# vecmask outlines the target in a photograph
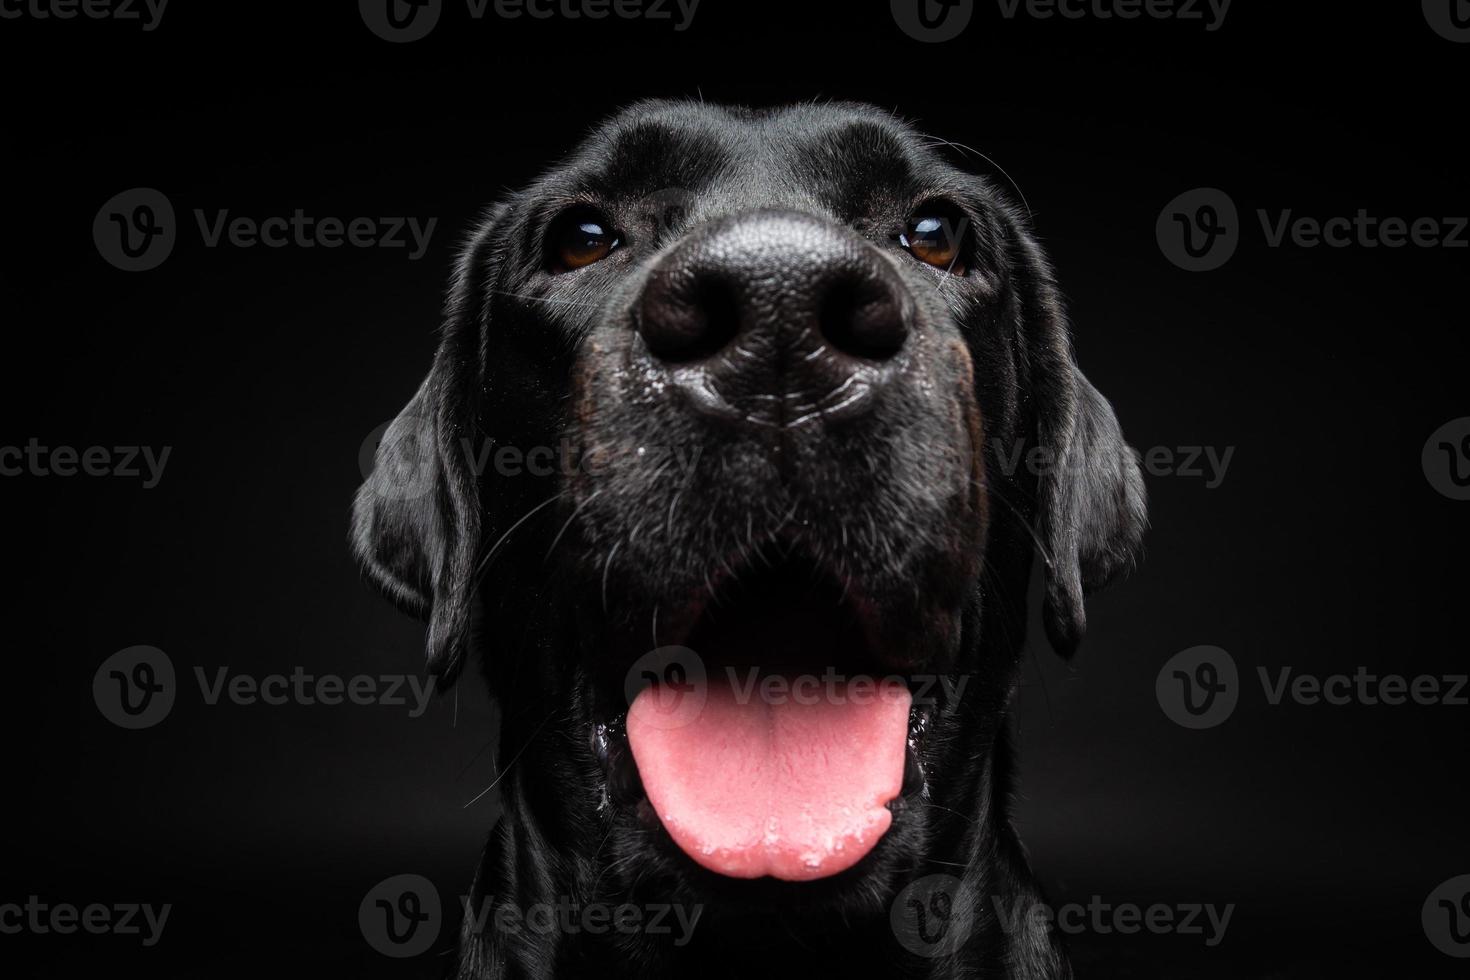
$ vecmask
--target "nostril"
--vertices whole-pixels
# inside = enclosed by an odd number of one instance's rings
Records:
[[[645,290],[640,309],[639,328],[651,352],[660,359],[672,362],[691,362],[712,356],[727,346],[739,330],[739,297],[731,284],[716,276],[706,275],[686,276],[656,276]]]
[[[827,342],[839,350],[852,356],[874,360],[888,359],[900,350],[906,340],[908,331],[900,298],[893,287],[880,279],[842,277],[831,284],[822,300],[819,314],[821,331]]]

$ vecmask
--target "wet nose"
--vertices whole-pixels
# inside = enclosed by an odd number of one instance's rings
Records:
[[[650,354],[698,410],[733,421],[763,425],[794,426],[820,419],[857,414],[871,407],[892,374],[910,333],[914,305],[898,275],[871,244],[831,222],[801,213],[762,211],[727,218],[689,236],[661,260],[650,275],[638,305],[636,322]]]

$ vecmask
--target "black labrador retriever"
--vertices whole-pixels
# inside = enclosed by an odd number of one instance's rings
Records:
[[[1043,617],[1051,646],[1069,656],[1085,633],[1084,597],[1135,562],[1146,520],[1141,473],[1110,406],[1077,369],[1053,272],[1022,215],[987,182],[946,162],[935,143],[883,111],[856,105],[804,105],[769,112],[660,101],[631,107],[596,130],[570,159],[489,210],[466,243],[450,288],[441,347],[425,382],[381,442],[374,472],[356,499],[352,542],[368,577],[397,604],[426,620],[429,668],[447,683],[473,659],[505,711],[499,745],[504,811],[477,873],[460,939],[458,977],[821,975],[1069,977],[1059,938],[1027,909],[1041,900],[1006,812],[1012,771],[1007,722],[1027,625],[1027,588],[1035,557],[1044,563]]]

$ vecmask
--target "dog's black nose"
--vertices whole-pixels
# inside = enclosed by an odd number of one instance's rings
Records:
[[[637,309],[638,326],[650,352],[700,410],[731,419],[766,425],[793,426],[816,419],[850,415],[866,409],[894,370],[910,331],[914,304],[896,272],[873,246],[848,231],[814,216],[761,210],[725,219],[691,235],[661,260],[650,275]]]

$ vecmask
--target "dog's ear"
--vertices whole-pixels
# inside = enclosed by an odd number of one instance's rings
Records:
[[[1019,216],[1012,214],[1006,224],[1010,273],[1024,347],[1035,423],[1034,436],[1044,461],[1036,475],[1035,517],[1046,566],[1043,620],[1052,647],[1064,657],[1074,654],[1086,632],[1085,596],[1103,587],[1137,563],[1147,525],[1146,494],[1137,452],[1126,443],[1112,405],[1092,386],[1076,364],[1065,309],[1046,256]]]
[[[355,497],[350,544],[367,578],[399,608],[428,622],[426,652],[430,671],[447,681],[461,668],[475,599],[475,567],[481,539],[481,486],[473,463],[485,371],[483,351],[489,309],[486,286],[491,270],[495,227],[504,209],[491,210],[461,251],[446,305],[442,338],[430,371],[413,398],[384,432],[376,450],[373,469]]]

